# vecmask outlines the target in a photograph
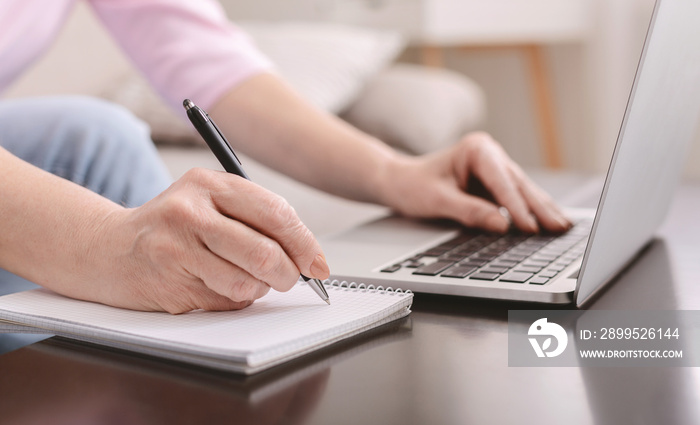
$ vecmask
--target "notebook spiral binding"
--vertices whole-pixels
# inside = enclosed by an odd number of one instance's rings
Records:
[[[327,279],[322,282],[326,286],[335,289],[341,289],[343,288],[359,290],[361,291],[384,292],[391,294],[411,294],[412,292],[410,289],[405,291],[400,288],[395,289],[391,287],[376,286],[371,284],[367,285],[363,283],[349,282],[344,280],[340,281],[336,279],[331,280]]]

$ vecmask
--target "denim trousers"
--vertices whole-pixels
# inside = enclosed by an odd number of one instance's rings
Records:
[[[60,177],[74,182],[126,207],[136,207],[148,201],[168,187],[171,179],[150,138],[150,130],[146,124],[136,118],[125,108],[94,98],[73,96],[33,98],[0,101],[0,146],[21,159]],[[0,268],[0,295],[35,288],[36,285]],[[0,335],[0,353],[7,351],[37,340],[37,336],[17,335]]]

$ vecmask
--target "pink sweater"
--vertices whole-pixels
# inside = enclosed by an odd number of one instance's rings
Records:
[[[208,108],[227,91],[246,78],[271,67],[270,62],[256,50],[246,34],[229,23],[221,7],[213,0],[87,0],[101,21],[155,88],[173,107],[180,108],[183,98],[190,98],[204,108]],[[47,49],[64,23],[76,0],[2,0],[0,4],[0,92],[4,89]]]

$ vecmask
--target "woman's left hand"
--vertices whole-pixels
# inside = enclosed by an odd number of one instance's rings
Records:
[[[468,227],[477,228],[499,233],[506,232],[511,224],[524,232],[535,233],[542,229],[553,232],[561,232],[569,228],[571,224],[548,194],[531,181],[517,164],[510,158],[499,144],[487,133],[475,132],[465,136],[456,145],[438,152],[417,157],[402,157],[387,168],[382,190],[385,203],[400,213],[408,216],[428,218],[447,218],[455,220]],[[502,206],[510,214],[503,214]]]

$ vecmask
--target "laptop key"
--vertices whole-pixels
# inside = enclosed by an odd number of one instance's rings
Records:
[[[549,263],[550,262],[540,261],[528,259],[522,263],[522,265],[529,266],[542,267],[542,268],[546,267]]]
[[[467,260],[460,263],[461,266],[465,266],[480,267],[488,263],[489,262],[485,260],[475,259],[467,259]]]
[[[534,275],[532,273],[516,272],[511,272],[498,279],[501,281],[519,283],[524,283]]]
[[[523,265],[514,268],[514,271],[519,272],[532,273],[536,273],[543,269],[541,267],[533,266],[527,266]]]
[[[388,273],[392,273],[397,271],[401,269],[401,266],[398,264],[396,264],[385,268],[381,270],[381,272]]]
[[[531,284],[542,285],[546,283],[550,280],[549,278],[541,277],[534,277],[528,282]]]
[[[505,267],[500,267],[498,266],[492,265],[487,267],[483,269],[482,268],[482,272],[491,273],[503,274],[509,270],[509,268]]]
[[[405,261],[418,261],[422,259],[422,254],[418,254],[416,255],[415,255],[406,259]]]
[[[439,261],[449,261],[456,262],[463,261],[466,257],[466,255],[448,253],[443,255],[438,258]]]
[[[478,268],[474,267],[455,266],[442,273],[440,276],[446,277],[457,278],[464,278],[468,275],[475,271]]]
[[[439,274],[443,271],[452,266],[455,262],[447,261],[438,261],[431,264],[422,266],[412,273],[416,275],[435,276]]]
[[[545,270],[539,274],[539,276],[549,278],[551,278],[557,275],[560,272],[553,270]]]
[[[510,253],[503,254],[500,258],[511,261],[520,262],[521,262],[529,257],[526,255],[522,255]]]
[[[492,281],[497,279],[500,275],[500,274],[495,273],[477,272],[479,273],[475,273],[470,276],[471,279],[483,280],[487,280]]]
[[[490,261],[498,257],[498,254],[492,254],[480,252],[475,255],[472,258],[480,260]]]
[[[508,269],[518,265],[518,263],[514,261],[505,260],[501,259],[495,259],[497,260],[492,263],[493,266],[499,267],[503,267]]]
[[[496,280],[500,274],[496,273],[477,272],[470,276],[469,277],[470,279],[485,280]]]
[[[551,265],[547,268],[550,270],[556,271],[558,272],[564,270],[567,266],[566,264],[562,264],[556,263]]]
[[[560,256],[556,255],[549,255],[537,253],[532,256],[531,259],[535,261],[553,262],[554,261]]]
[[[424,265],[423,264],[421,261],[411,260],[407,260],[399,264],[402,266],[408,268],[418,268]]]

